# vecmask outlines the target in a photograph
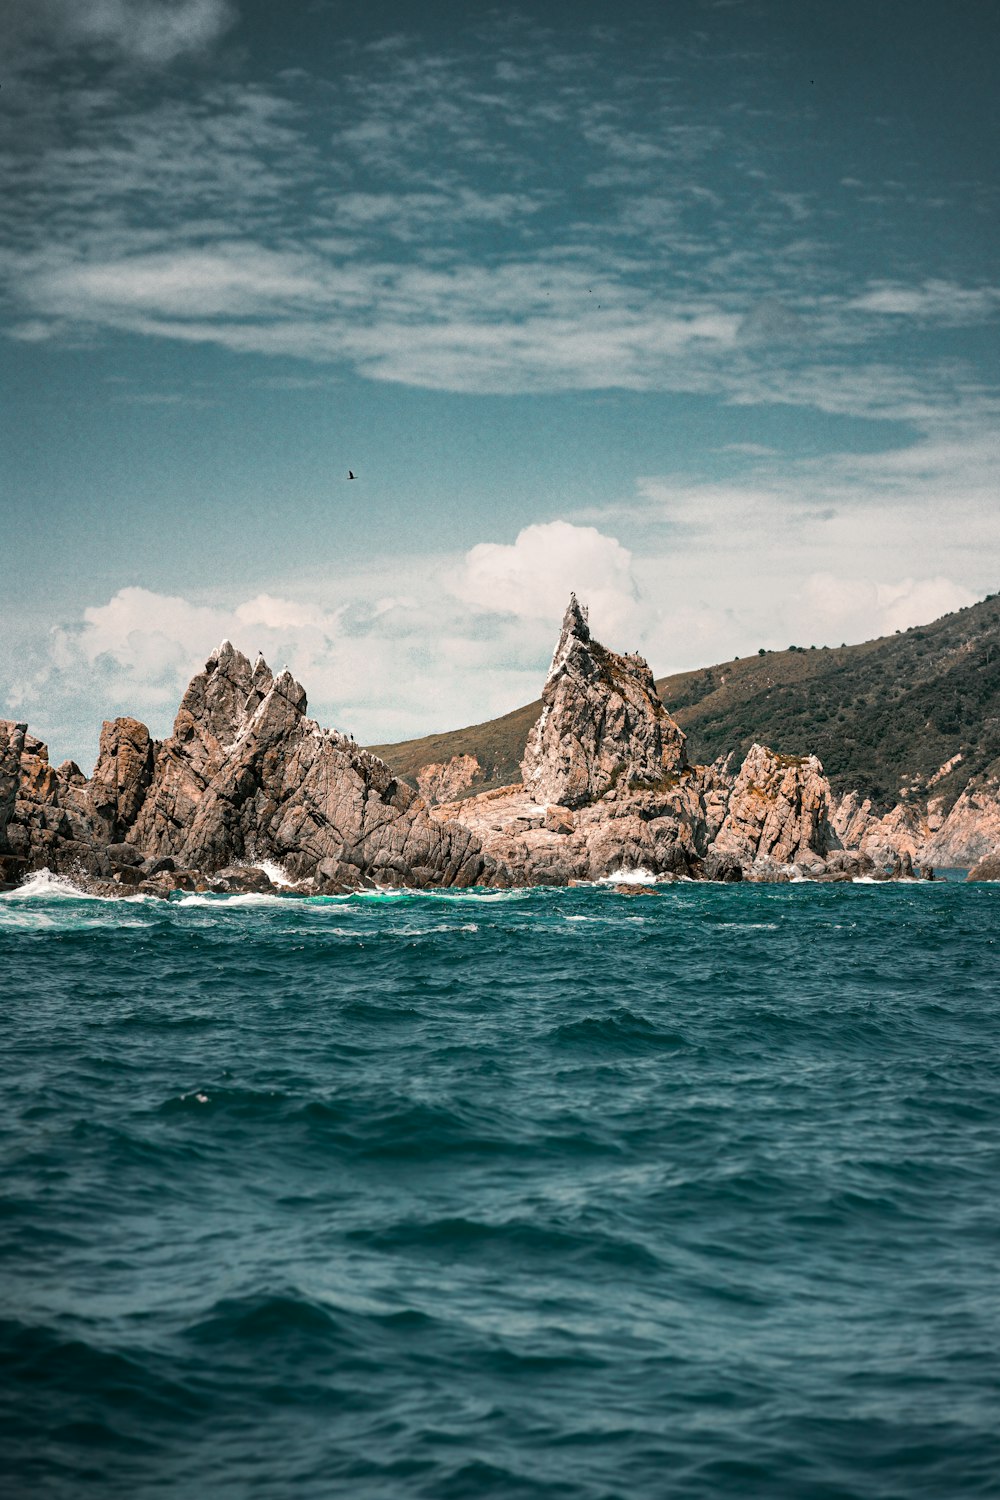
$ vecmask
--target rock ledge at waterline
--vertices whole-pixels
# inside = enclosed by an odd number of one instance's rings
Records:
[[[159,743],[137,719],[120,718],[103,725],[97,766],[89,780],[72,761],[53,769],[45,746],[22,724],[0,720],[0,881],[9,886],[42,867],[71,877],[102,893],[169,894],[173,889],[268,890],[277,865],[290,892],[333,893],[374,886],[448,887],[568,884],[641,868],[659,877],[739,881],[894,879],[912,875],[911,850],[854,798],[836,802],[816,757],[788,757],[756,744],[736,771],[725,758],[707,767],[688,763],[683,734],[657,695],[648,664],[638,655],[617,655],[591,638],[586,609],[571,597],[544,690],[542,710],[525,746],[521,784],[434,806],[352,739],[307,718],[305,690],[286,671],[275,677],[261,657],[253,663],[227,641],[211,656],[182,699],[171,738]]]

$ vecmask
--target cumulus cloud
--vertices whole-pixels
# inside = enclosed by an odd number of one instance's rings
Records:
[[[616,539],[593,528],[557,521],[525,527],[511,544],[484,542],[469,551],[453,585],[456,596],[474,609],[552,623],[563,611],[571,591],[590,603],[596,619],[603,621],[603,629],[616,632],[630,624],[638,626],[639,600],[630,552]]]
[[[22,649],[8,653],[20,668],[1,688],[9,709],[27,717],[85,763],[102,717],[129,712],[148,717],[155,734],[166,734],[183,688],[221,639],[228,638],[251,657],[261,651],[274,669],[287,664],[309,693],[311,709],[323,722],[350,730],[362,741],[402,738],[501,714],[538,695],[570,589],[589,602],[594,630],[622,649],[637,643],[646,622],[627,548],[593,528],[556,522],[524,529],[512,543],[484,543],[458,559],[420,559],[391,568],[395,592],[384,593],[386,569],[339,580],[336,604],[263,592],[230,602],[206,602],[129,585],[53,631],[40,657]]]
[[[0,686],[0,701],[49,739],[57,756],[69,752],[83,765],[93,759],[101,717],[137,712],[159,736],[167,734],[184,687],[222,638],[229,638],[251,658],[260,650],[275,670],[286,664],[307,689],[312,714],[368,743],[397,740],[494,717],[538,697],[570,590],[588,604],[593,632],[614,650],[641,650],[658,674],[709,664],[764,647],[851,642],[906,628],[971,603],[979,596],[947,574],[832,571],[823,546],[809,555],[822,561],[790,571],[787,560],[749,569],[736,544],[730,556],[699,547],[637,559],[613,534],[557,520],[524,528],[512,542],[482,542],[457,559],[427,558],[394,568],[394,593],[384,593],[385,569],[343,578],[322,598],[259,593],[235,600],[206,602],[129,585],[52,632],[47,643],[0,652],[18,671]],[[874,559],[882,566],[893,559],[885,550]]]
[[[892,581],[875,581],[838,577],[828,573],[817,573],[806,579],[796,598],[803,616],[811,622],[814,634],[825,642],[836,643],[836,637],[850,641],[887,634],[929,622],[944,614],[973,604],[978,596],[952,579],[941,576],[920,579],[908,578]]]

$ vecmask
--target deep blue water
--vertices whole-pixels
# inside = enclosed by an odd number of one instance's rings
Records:
[[[366,896],[305,902],[254,897],[113,903],[48,892],[0,897],[0,1191],[0,1411],[5,1497],[199,1497],[659,1500],[663,1497],[900,1500],[1000,1495],[1000,886],[675,886],[629,899],[604,890]]]

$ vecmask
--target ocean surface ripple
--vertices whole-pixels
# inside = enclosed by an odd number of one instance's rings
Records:
[[[629,897],[603,889],[366,895],[305,901],[273,897],[94,900],[42,877],[0,900],[2,1230],[0,1234],[0,1489],[9,1500],[174,1496],[477,1500],[719,1500],[905,1500],[1000,1495],[1000,886],[671,886]]]

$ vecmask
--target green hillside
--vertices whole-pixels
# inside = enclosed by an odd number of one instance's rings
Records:
[[[963,760],[933,788],[951,802],[973,774],[1000,769],[1000,595],[923,626],[847,648],[799,648],[765,653],[659,679],[660,696],[688,736],[689,757],[708,762],[733,749],[740,758],[756,739],[788,754],[817,753],[838,792],[854,787],[887,808],[897,800],[901,787],[919,788],[959,751]],[[399,744],[371,747],[402,776],[411,781],[421,765],[463,753],[475,754],[485,772],[475,791],[515,781],[527,734],[541,707],[537,701],[494,721]]]

